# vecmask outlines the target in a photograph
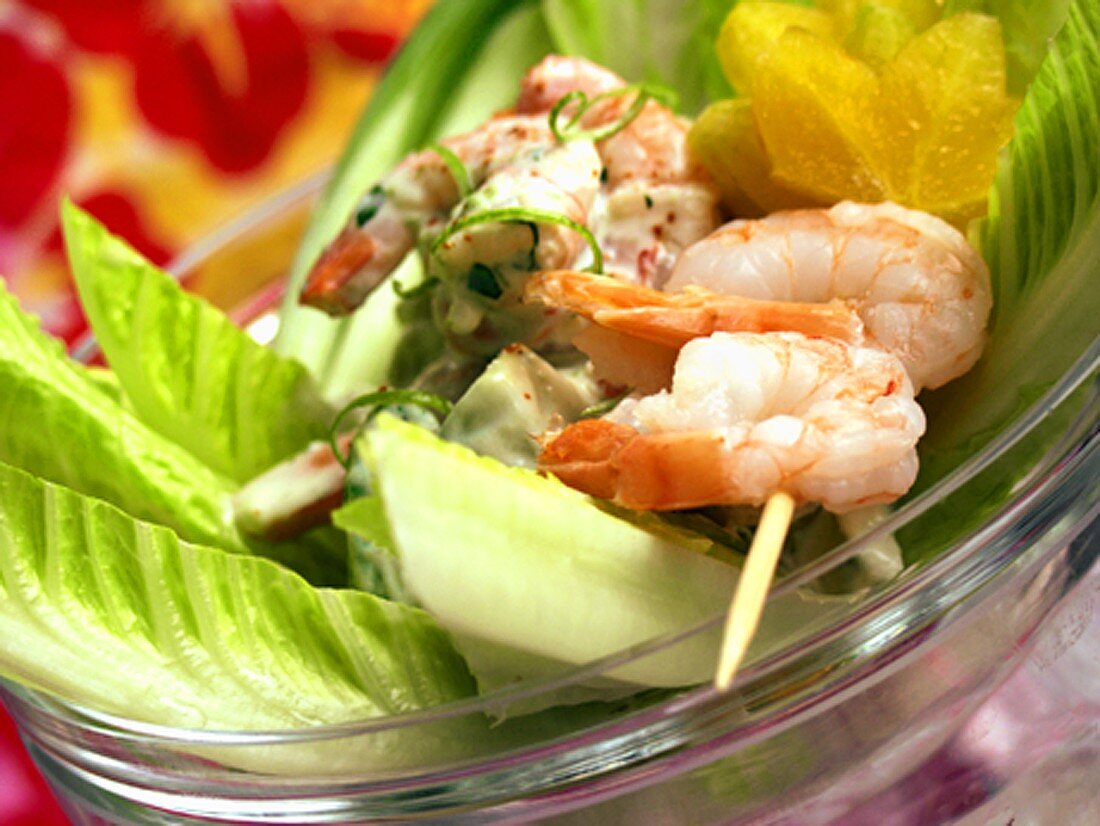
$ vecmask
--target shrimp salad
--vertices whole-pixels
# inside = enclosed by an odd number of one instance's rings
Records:
[[[657,91],[627,82],[585,59],[550,56],[526,72],[513,109],[407,157],[366,191],[353,214],[310,271],[299,299],[336,317],[354,312],[412,254],[424,273],[416,294],[445,346],[404,391],[380,390],[353,401],[331,451],[316,445],[245,486],[235,499],[238,515],[258,535],[272,537],[323,523],[346,496],[376,502],[390,517],[387,536],[359,520],[340,519],[352,534],[363,586],[383,596],[426,606],[453,631],[484,688],[532,676],[524,668],[486,679],[499,663],[482,664],[483,644],[524,647],[525,640],[471,620],[462,607],[441,607],[428,584],[416,583],[405,531],[389,502],[403,474],[376,458],[394,418],[546,482],[562,483],[629,524],[672,531],[681,543],[701,539],[711,548],[698,558],[738,565],[763,504],[782,492],[799,506],[790,540],[803,560],[875,524],[914,483],[925,417],[916,396],[964,374],[981,355],[991,304],[989,270],[958,229],[936,216],[886,201],[778,211],[755,220],[722,214],[720,189],[687,145],[690,123],[672,111]],[[899,547],[888,536],[873,553],[894,561],[852,581],[850,592],[898,574],[902,567]],[[497,602],[503,594],[474,586],[467,598]],[[476,525],[494,517],[476,510],[452,518]],[[704,679],[705,669],[694,665],[670,683]],[[517,506],[519,519],[540,525],[542,516]],[[669,676],[650,674],[642,684],[669,685]],[[539,669],[562,654],[552,645]],[[507,623],[516,615],[501,611],[493,621]]]
[[[586,386],[596,408],[614,398],[606,413],[572,421],[558,410],[528,434],[533,465],[578,490],[638,511],[674,511],[727,506],[759,506],[777,490],[836,514],[892,502],[906,493],[917,473],[916,445],[925,427],[915,395],[966,373],[981,354],[991,303],[989,275],[983,261],[958,230],[939,218],[889,202],[782,211],[757,220],[720,221],[717,188],[686,146],[687,123],[659,101],[585,59],[550,56],[523,77],[514,111],[408,157],[365,194],[359,208],[315,265],[300,296],[305,303],[337,315],[353,310],[416,247],[432,287],[432,314],[448,343],[447,360],[482,358],[520,348],[558,373]],[[561,134],[564,111],[574,134]]]
[[[173,671],[163,704],[131,682],[108,683],[92,704],[169,723],[270,729],[410,711],[549,677],[662,637],[684,635],[682,644],[498,708],[500,716],[517,716],[564,704],[608,703],[707,682],[714,676],[720,641],[713,621],[725,613],[767,503],[780,497],[793,513],[778,568],[788,574],[878,525],[918,480],[926,395],[963,376],[983,357],[994,299],[989,268],[967,239],[955,200],[934,215],[885,186],[840,195],[811,181],[791,205],[799,181],[781,177],[782,150],[760,144],[771,122],[730,120],[729,151],[715,163],[715,116],[685,117],[665,88],[628,80],[588,59],[552,54],[527,67],[507,107],[478,123],[426,142],[360,187],[315,256],[304,257],[279,322],[305,318],[319,330],[379,329],[340,354],[373,378],[333,390],[322,370],[254,340],[70,204],[64,207],[65,232],[79,293],[110,371],[67,361],[0,292],[0,382],[11,374],[24,428],[0,431],[0,500],[32,503],[0,512],[0,538],[28,551],[0,572],[0,593],[18,593],[27,655],[0,668],[64,695],[94,681],[58,642],[108,613],[101,657]],[[828,624],[906,569],[901,547],[887,534],[834,572],[769,599],[748,655],[750,661]],[[40,633],[39,597],[86,573],[72,588],[70,631]],[[297,668],[313,682],[290,707],[271,689]],[[206,706],[207,684],[226,674],[224,706]],[[292,639],[309,641],[272,667],[264,658]],[[62,575],[42,574],[71,548],[84,548]],[[40,432],[76,434],[61,451]],[[140,578],[112,553],[144,560]],[[776,167],[765,187],[751,164]],[[50,531],[18,520],[43,513]],[[747,96],[722,110],[743,118]],[[124,637],[140,629],[139,654]],[[242,650],[234,660],[210,641]]]
[[[802,559],[827,551],[834,540],[805,540],[804,523],[826,537],[856,536],[911,488],[926,420],[916,395],[965,374],[981,354],[991,305],[989,272],[961,233],[939,217],[885,201],[779,211],[755,220],[722,215],[720,189],[687,147],[689,124],[648,87],[633,85],[585,59],[550,56],[526,72],[513,109],[407,157],[366,191],[348,222],[315,262],[301,291],[301,302],[339,317],[356,311],[411,254],[424,273],[416,297],[445,343],[440,354],[403,391],[377,390],[352,402],[331,450],[317,444],[246,485],[234,498],[239,520],[260,537],[280,537],[324,523],[344,500],[380,501],[390,520],[388,537],[357,520],[337,517],[351,532],[360,584],[381,596],[426,606],[453,632],[484,690],[585,658],[545,650],[533,672],[484,656],[486,645],[524,646],[526,641],[470,619],[463,607],[445,606],[416,572],[414,543],[395,513],[396,476],[372,447],[394,418],[502,464],[572,488],[629,524],[672,530],[681,543],[705,537],[711,548],[698,558],[736,566],[768,497],[785,492],[799,506],[791,538]],[[900,549],[888,537],[875,552],[894,561],[852,581],[856,590],[901,571]],[[697,662],[679,673],[645,675],[643,686],[705,680],[706,667]],[[500,602],[499,591],[465,588],[469,600]],[[506,623],[523,613],[517,606],[492,620]],[[492,516],[468,512],[454,518],[475,523]],[[541,514],[520,512],[519,517],[539,524]]]

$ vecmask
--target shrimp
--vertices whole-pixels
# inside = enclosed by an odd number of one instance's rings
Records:
[[[561,98],[574,91],[580,91],[593,98],[618,89],[625,85],[625,81],[617,74],[588,60],[557,55],[549,55],[529,70],[522,79],[515,110],[520,113],[545,113],[550,111]]]
[[[544,439],[537,465],[572,487],[632,509],[672,510],[715,505],[760,505],[775,491],[786,491],[799,502],[817,502],[837,513],[896,499],[911,487],[917,472],[916,442],[925,430],[924,414],[913,398],[913,387],[900,360],[881,349],[790,333],[718,333],[686,343],[677,359],[671,389],[638,399],[626,399],[604,419],[579,421]]]
[[[709,178],[702,166],[688,150],[686,138],[690,123],[653,99],[647,101],[638,115],[619,131],[597,144],[606,169],[606,181],[612,189],[626,182],[638,180],[648,183],[709,183]],[[631,94],[612,95],[627,86],[625,80],[608,70],[582,58],[551,55],[529,70],[522,81],[516,109],[517,114],[548,114],[562,98],[571,93],[581,92],[594,104],[582,114],[581,125],[588,128],[604,126],[620,118],[633,103]]]
[[[442,224],[461,196],[458,183],[441,153],[430,149],[410,154],[365,195],[339,235],[328,246],[311,269],[300,297],[302,302],[335,315],[351,312],[406,257],[425,230]],[[489,176],[532,148],[550,146],[554,140],[545,116],[508,116],[493,118],[476,129],[439,142],[462,162],[472,186],[480,186]]]
[[[596,206],[593,228],[604,254],[606,271],[626,281],[661,289],[672,273],[675,262],[685,248],[703,238],[718,226],[717,201],[713,187],[703,182],[656,183],[640,180],[627,183],[605,193]]]
[[[524,342],[535,346],[572,337],[572,320],[567,315],[522,303],[523,284],[533,271],[565,265],[578,259],[586,245],[577,227],[585,224],[599,185],[599,159],[590,141],[575,141],[544,148],[536,148],[489,177],[484,186],[465,201],[453,217],[456,223],[510,209],[560,216],[567,224],[540,221],[536,218],[508,223],[495,222],[475,223],[441,238],[428,260],[429,274],[440,282],[433,294],[433,313],[454,351],[489,356],[510,342]]]
[[[705,170],[688,149],[686,139],[689,123],[655,100],[648,100],[634,119],[621,130],[596,144],[603,164],[603,187],[591,224],[604,255],[608,271],[633,282],[659,287],[667,280],[676,259],[686,246],[706,235],[718,225],[717,191]],[[581,124],[588,128],[600,127],[621,118],[634,100],[631,95],[606,96],[627,85],[619,76],[584,59],[549,56],[530,70],[523,80],[517,106],[518,113],[548,113],[563,96],[580,91],[596,103],[583,113]]]
[[[701,286],[719,293],[772,301],[819,302],[841,300],[859,315],[865,325],[867,340],[895,354],[904,363],[916,389],[938,387],[966,372],[979,358],[985,342],[985,327],[991,308],[989,272],[981,258],[958,231],[936,217],[889,203],[868,205],[845,202],[826,210],[802,210],[776,213],[761,220],[731,222],[684,251],[665,286],[669,291]]]
[[[863,339],[863,323],[845,304],[836,300],[819,304],[759,300],[715,293],[703,288],[689,287],[679,293],[663,292],[583,272],[559,270],[540,272],[526,281],[524,299],[567,309],[605,328],[668,347],[678,348],[694,338],[708,336],[715,332],[768,332],[791,331],[857,343]]]
[[[443,141],[441,145],[461,162],[474,189],[474,202],[465,206],[453,173],[441,152],[428,150],[410,155],[365,195],[355,214],[316,262],[300,295],[303,302],[336,315],[356,308],[417,244],[437,236],[449,222],[493,201],[497,206],[522,207],[543,200],[543,185],[531,178],[554,179],[562,190],[567,176],[539,168],[560,157],[567,146],[576,144],[597,160],[592,181],[587,157],[572,178],[574,200],[582,207],[563,214],[593,230],[610,271],[643,283],[661,283],[667,278],[676,257],[685,246],[710,232],[717,224],[715,188],[687,151],[685,122],[651,99],[623,129],[594,145],[588,138],[559,142],[550,126],[550,110],[563,95],[580,90],[594,97],[625,87],[624,80],[607,70],[580,59],[551,57],[531,69],[523,80],[514,114],[495,117],[476,130]],[[500,223],[477,230],[479,250],[500,246],[490,254],[497,260],[509,257],[517,237],[514,224]],[[603,125],[624,116],[634,99],[628,95],[610,95],[586,110],[584,125]],[[466,323],[477,323],[476,313],[465,312],[470,301],[450,302]],[[562,236],[561,227],[540,223],[549,246]],[[581,263],[551,256],[540,266],[585,266]]]
[[[718,294],[693,286],[680,293],[667,293],[587,273],[572,271],[539,272],[526,282],[524,300],[557,309],[565,309],[595,323],[574,336],[572,344],[590,358],[596,377],[613,386],[629,387],[641,392],[654,392],[669,385],[677,350],[693,338],[708,336],[715,332],[765,332],[792,331],[857,343],[863,340],[863,326],[858,316],[837,300],[819,305],[757,300]]]

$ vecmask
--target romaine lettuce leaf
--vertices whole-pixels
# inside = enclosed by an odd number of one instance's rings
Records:
[[[236,483],[205,465],[186,450],[145,425],[124,404],[118,386],[98,368],[86,368],[68,359],[59,343],[41,331],[35,321],[20,310],[16,301],[0,284],[0,422],[0,461],[116,505],[135,517],[168,526],[186,540],[236,552],[255,553],[282,561],[320,585],[346,583],[346,551],[342,539],[317,530],[293,542],[271,543],[242,536],[231,520],[231,497],[237,488]]]
[[[140,420],[181,446],[219,473],[242,483],[326,435],[335,414],[323,400],[305,367],[260,345],[236,327],[221,312],[198,297],[184,292],[175,281],[81,210],[67,201],[62,207],[65,241],[81,302],[99,344]]]
[[[110,501],[137,517],[168,525],[188,540],[243,551],[246,546],[226,518],[234,484],[167,439],[144,425],[113,398],[108,385],[91,377],[91,372],[68,359],[59,343],[41,331],[35,321],[21,312],[15,300],[0,284],[0,421],[0,460],[83,493]]]
[[[1016,134],[1002,158],[990,200],[990,210],[973,235],[991,270],[995,298],[994,319],[985,355],[970,373],[941,390],[921,398],[929,414],[928,434],[922,444],[922,470],[919,487],[927,486],[981,447],[1054,383],[1088,348],[1100,330],[1100,162],[1100,5],[1090,0],[1073,0],[1067,23],[1058,35],[1017,116]]]
[[[268,561],[181,542],[169,529],[135,520],[114,507],[0,464],[0,640],[0,675],[94,708],[160,724],[211,729],[275,729],[348,721],[415,710],[470,695],[475,688],[466,667],[438,626],[424,612],[358,592],[314,589],[296,575]]]

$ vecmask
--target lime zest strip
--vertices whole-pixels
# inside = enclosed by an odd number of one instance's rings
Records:
[[[477,212],[454,221],[446,229],[431,245],[430,251],[434,255],[444,243],[456,234],[470,227],[487,223],[497,223],[554,224],[563,226],[576,232],[583,238],[593,253],[593,263],[585,270],[597,274],[603,274],[603,256],[596,239],[588,228],[563,214],[547,210],[525,207],[507,207]]]
[[[555,138],[561,143],[578,140],[602,141],[616,134],[628,126],[641,112],[647,102],[652,99],[673,109],[676,94],[667,88],[649,84],[631,84],[598,95],[590,99],[587,94],[580,90],[571,91],[557,101],[549,113],[549,127]],[[586,111],[604,100],[623,96],[636,93],[628,108],[620,117],[604,125],[590,129],[577,128]],[[565,108],[572,103],[577,103],[576,110],[562,126],[559,122]]]
[[[473,187],[468,170],[463,162],[455,152],[441,143],[435,142],[429,145],[428,149],[438,155],[452,174],[459,193],[460,200],[467,198],[473,191]]]
[[[341,409],[335,418],[329,432],[329,443],[338,462],[346,469],[350,469],[351,457],[350,448],[347,454],[343,453],[339,445],[340,427],[344,419],[352,412],[363,407],[379,407],[385,405],[401,404],[418,406],[436,413],[443,417],[449,414],[453,407],[453,403],[439,395],[425,391],[406,389],[380,389],[356,397]]]

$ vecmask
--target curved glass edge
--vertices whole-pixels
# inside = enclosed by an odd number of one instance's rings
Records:
[[[118,806],[146,805],[182,814],[252,817],[277,802],[310,822],[344,822],[343,818],[441,812],[461,823],[468,807],[486,805],[509,816],[549,816],[635,791],[646,794],[652,784],[683,776],[694,801],[717,786],[719,792],[744,774],[740,763],[711,764],[747,748],[755,759],[790,760],[788,745],[806,740],[808,731],[839,737],[839,742],[818,742],[814,752],[851,760],[845,748],[869,749],[867,725],[896,750],[897,739],[886,740],[881,721],[868,720],[866,703],[881,713],[895,700],[911,710],[923,709],[919,740],[928,744],[949,734],[933,711],[947,704],[954,709],[947,717],[958,720],[960,692],[975,706],[1024,656],[1032,632],[1096,559],[1095,539],[1100,501],[1085,505],[1077,494],[1100,469],[1100,441],[1094,425],[1087,443],[1066,457],[1029,492],[1027,511],[1036,517],[1021,525],[1018,511],[1005,515],[1010,528],[984,547],[1016,573],[958,607],[950,583],[939,583],[939,594],[916,594],[918,603],[941,600],[931,627],[863,659],[781,713],[731,705],[732,695],[717,695],[710,689],[643,712],[638,718],[513,755],[480,761],[473,767],[443,766],[401,777],[298,777],[246,775],[204,763],[182,764],[158,743],[150,752],[116,743],[113,756],[74,754],[66,741],[56,748],[56,736],[65,737],[64,725],[36,733],[31,745],[62,788],[72,787],[83,803],[97,795],[119,795],[105,804],[110,813]],[[947,695],[910,696],[923,667],[945,651],[953,658],[965,653],[960,634],[982,650],[980,661],[946,677]],[[755,805],[776,798],[777,790],[768,788],[749,799],[716,800],[726,815],[735,802]],[[1011,653],[986,644],[990,622],[1000,636],[1014,640]],[[830,761],[816,758],[812,766],[793,767],[778,780],[798,784],[805,771]],[[891,733],[908,724],[908,714],[894,714]],[[1092,534],[1076,535],[1065,527],[1092,525]],[[841,714],[841,721],[825,723],[822,710]],[[869,681],[881,696],[863,701]],[[582,783],[584,794],[567,791],[570,783]],[[481,808],[470,822],[486,822]],[[902,744],[902,763],[913,750]]]
[[[159,726],[101,712],[69,701],[1,681],[7,692],[25,702],[84,726],[88,731],[143,740],[196,745],[255,745],[265,743],[310,742],[400,729],[480,713],[592,678],[633,660],[657,654],[718,626],[725,618],[719,615],[684,631],[648,641],[557,675],[438,708],[375,719],[290,730],[256,731],[217,731]],[[1062,379],[981,451],[909,503],[905,504],[868,534],[844,544],[780,581],[769,593],[771,601],[809,583],[861,553],[870,544],[906,525],[967,483],[1024,439],[1057,407],[1100,370],[1100,336]],[[947,569],[957,560],[957,553],[946,553],[910,577],[901,577],[858,606],[859,610],[808,638],[800,639],[742,670],[734,684],[734,692],[782,669],[812,646],[842,635],[861,619],[869,617]],[[197,267],[238,238],[297,207],[320,191],[329,175],[327,171],[307,179],[238,219],[180,256],[169,265],[169,271],[178,277]],[[690,690],[670,704],[676,708],[705,702],[716,694],[711,686]],[[89,333],[74,346],[73,358],[90,358],[96,346]],[[1051,462],[1049,456],[1034,467],[1017,488],[1023,488]],[[1003,506],[1009,510],[1018,501],[1015,496]]]

